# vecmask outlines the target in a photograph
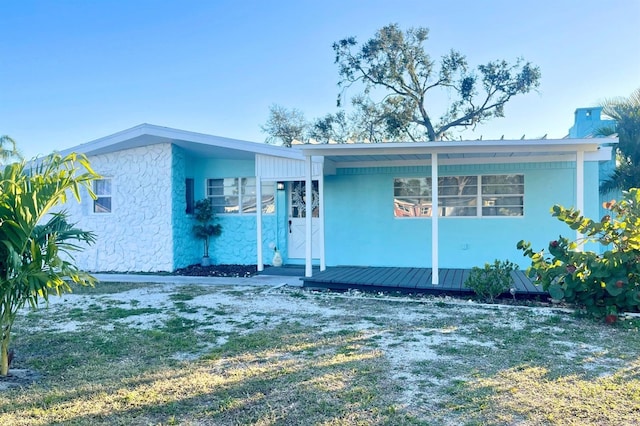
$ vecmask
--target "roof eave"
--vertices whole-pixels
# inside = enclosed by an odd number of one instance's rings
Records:
[[[82,153],[86,155],[92,155],[113,152],[130,148],[160,143],[174,143],[180,141],[196,143],[265,155],[274,155],[287,158],[300,159],[304,158],[300,152],[289,148],[242,140],[228,138],[148,124],[145,123],[123,131],[60,151],[63,155],[73,152]],[[130,142],[142,136],[148,136],[152,142],[134,145]]]
[[[303,145],[295,147],[306,156],[337,156],[415,154],[450,154],[463,153],[468,154],[494,152],[499,153],[509,152],[520,153],[561,152],[596,151],[605,143],[618,143],[613,139],[591,139],[568,139],[551,140],[545,139],[535,140],[497,141],[466,141],[444,142],[421,142],[364,144],[323,145]]]

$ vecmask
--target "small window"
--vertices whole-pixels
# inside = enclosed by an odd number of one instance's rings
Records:
[[[396,178],[394,181],[394,217],[431,217],[431,178]]]
[[[195,199],[194,186],[194,178],[186,178],[185,180],[186,214],[194,214]]]
[[[290,216],[296,218],[302,218],[306,217],[306,209],[307,205],[306,200],[306,181],[293,181],[290,185],[290,195],[289,204]],[[312,217],[319,217],[319,184],[317,180],[312,181],[311,201]]]
[[[211,179],[207,179],[207,197],[211,200],[215,213],[220,214],[252,214],[256,213],[256,179],[253,177],[235,178]],[[270,214],[275,212],[275,187],[273,182],[266,182],[262,184],[262,197],[261,204],[262,212],[266,214]]]
[[[488,175],[482,177],[482,216],[523,216],[524,212],[524,175]]]
[[[98,179],[93,181],[93,191],[97,198],[93,201],[93,213],[112,213],[112,183],[111,179]]]
[[[477,216],[478,176],[451,176],[449,177],[443,177],[439,178],[438,184],[439,204],[440,216]]]
[[[239,199],[238,178],[226,178],[222,179],[207,179],[207,196],[211,201],[215,214],[232,213],[239,213]]]

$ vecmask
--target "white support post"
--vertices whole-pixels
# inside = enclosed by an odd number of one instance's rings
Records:
[[[263,255],[262,238],[262,184],[260,176],[256,176],[256,227],[257,249],[257,271],[263,271],[264,267]]]
[[[438,251],[439,229],[438,221],[439,217],[438,182],[438,153],[431,153],[431,172],[432,194],[432,208],[431,213],[432,235],[432,285],[439,285],[439,255]]]
[[[311,156],[305,156],[305,205],[306,209],[305,214],[305,229],[306,235],[305,258],[305,277],[312,277],[312,218],[313,212],[312,199],[313,195],[312,176],[312,165]]]
[[[325,231],[324,200],[324,174],[322,168],[318,177],[319,195],[319,238],[320,260],[320,270],[322,271],[326,270],[325,245]]]
[[[585,189],[584,182],[584,151],[577,151],[576,154],[576,209],[580,211],[581,215],[585,215],[584,206],[584,193]],[[584,247],[581,241],[583,239],[584,235],[578,231],[576,231],[576,239],[579,241],[577,249],[579,251],[583,251]]]

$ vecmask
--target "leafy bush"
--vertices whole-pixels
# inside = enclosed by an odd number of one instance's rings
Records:
[[[618,203],[612,201],[604,204],[604,208],[611,211],[598,222],[581,216],[579,211],[555,205],[551,214],[585,236],[581,241],[572,241],[561,236],[557,240],[551,241],[548,248],[550,256],[545,256],[544,250],[537,252],[532,250],[529,242],[519,241],[518,246],[533,262],[528,271],[529,276],[536,279],[550,294],[552,298],[574,304],[598,318],[604,318],[609,323],[615,322],[622,311],[638,311],[640,307],[640,189],[635,188],[623,193],[623,199]],[[580,246],[586,242],[598,242],[607,249],[602,254],[579,250]]]
[[[513,283],[513,279],[511,273],[519,267],[508,260],[502,261],[496,259],[493,264],[485,263],[484,268],[474,267],[471,271],[469,276],[465,282],[465,286],[473,290],[479,296],[486,300],[493,302],[494,298],[505,292],[509,291]]]

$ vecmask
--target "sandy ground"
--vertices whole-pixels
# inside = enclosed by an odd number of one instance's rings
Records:
[[[64,318],[67,312],[117,306],[126,309],[155,308],[156,312],[128,316],[98,326],[110,331],[118,322],[132,328],[149,329],[161,326],[175,315],[205,323],[201,330],[214,329],[223,336],[214,341],[206,342],[190,351],[174,354],[179,359],[196,359],[212,348],[226,342],[225,334],[246,333],[291,322],[322,328],[326,332],[346,330],[359,331],[366,338],[371,338],[389,363],[393,378],[402,384],[401,403],[407,407],[423,407],[437,402],[442,396],[442,389],[456,380],[466,380],[468,372],[461,370],[458,376],[426,377],[418,371],[423,363],[452,360],[449,355],[441,355],[443,347],[463,351],[473,347],[489,357],[496,346],[502,342],[494,336],[484,336],[477,331],[480,325],[489,323],[493,329],[520,330],[527,326],[528,321],[551,316],[563,316],[563,321],[573,321],[565,310],[502,305],[486,305],[471,301],[446,298],[389,297],[382,294],[311,292],[276,281],[270,280],[269,285],[247,281],[226,280],[239,285],[228,285],[200,283],[155,283],[127,291],[89,295],[67,294],[60,297],[51,297],[49,305],[42,308],[50,318]],[[604,349],[596,344],[591,345],[577,344],[562,338],[563,328],[550,325],[535,331],[558,336],[558,345],[564,356],[586,358],[590,353],[598,354]],[[74,332],[86,327],[95,327],[88,313],[86,318],[39,322],[36,328],[45,332]],[[19,332],[31,331],[28,320]],[[608,360],[594,356],[594,362],[603,363]],[[177,301],[189,310],[176,309]],[[187,294],[191,297],[177,298],[176,294]],[[593,367],[586,363],[585,370]]]

